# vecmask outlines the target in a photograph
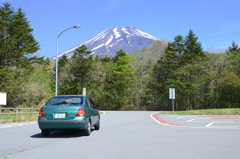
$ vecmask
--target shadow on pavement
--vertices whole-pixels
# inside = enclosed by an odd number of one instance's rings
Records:
[[[30,136],[32,138],[73,138],[84,137],[84,134],[82,130],[55,130],[51,132],[49,136],[42,136],[41,131],[40,129],[40,132],[37,134]],[[92,132],[95,130],[93,129],[91,132]]]

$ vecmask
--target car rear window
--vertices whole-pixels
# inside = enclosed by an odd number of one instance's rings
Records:
[[[53,97],[45,104],[48,106],[69,106],[82,105],[83,103],[83,97],[79,96],[55,96],[57,97]]]

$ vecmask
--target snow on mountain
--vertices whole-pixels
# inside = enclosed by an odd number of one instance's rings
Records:
[[[87,46],[88,50],[92,51],[92,54],[99,54],[99,56],[103,56],[108,55],[109,57],[113,57],[121,48],[122,47],[125,52],[129,54],[140,49],[143,49],[151,45],[154,40],[158,39],[152,36],[147,33],[135,28],[128,26],[124,26],[126,27],[117,27],[108,29],[98,34],[92,38],[85,42],[73,48],[59,54],[58,58],[62,57],[65,53],[69,59],[70,58],[75,50],[83,44]],[[50,58],[55,61],[56,57]]]

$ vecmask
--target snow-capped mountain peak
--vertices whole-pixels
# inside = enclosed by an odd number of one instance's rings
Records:
[[[143,49],[151,45],[154,40],[158,40],[157,39],[151,35],[136,28],[128,26],[124,26],[126,27],[117,27],[108,29],[98,34],[87,41],[79,45],[60,54],[59,55],[58,57],[62,57],[65,53],[69,59],[70,58],[75,50],[83,44],[85,44],[88,48],[88,50],[92,51],[92,54],[99,54],[99,56],[103,56],[107,55],[111,57],[113,57],[117,51],[119,51],[122,47],[125,52],[127,53],[131,53],[140,49]],[[53,57],[52,60],[56,60],[56,57]]]

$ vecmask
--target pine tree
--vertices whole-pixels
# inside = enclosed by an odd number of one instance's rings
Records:
[[[19,8],[16,14],[13,15],[13,21],[10,25],[10,31],[11,29],[10,35],[13,42],[14,58],[16,59],[17,65],[19,65],[18,62],[20,63],[22,57],[31,55],[38,51],[40,46],[33,36],[32,34],[33,30],[30,26],[29,22],[27,21],[26,14],[21,10],[23,9]]]
[[[64,54],[61,59],[58,60],[58,73],[62,73],[61,72],[63,68],[68,62],[67,56]]]
[[[70,60],[71,70],[75,78],[74,84],[75,86],[75,93],[81,93],[82,89],[87,84],[88,79],[89,81],[90,75],[89,73],[92,67],[92,63],[93,61],[91,53],[91,51],[87,51],[87,46],[85,45],[81,45],[80,47],[75,50],[73,55]]]
[[[131,88],[132,84],[135,79],[135,76],[133,72],[134,70],[133,66],[129,65],[129,58],[127,54],[121,49],[115,54],[117,55],[113,58],[114,60],[106,62],[103,62],[104,66],[104,68],[102,71],[102,77],[104,78],[103,83],[103,90],[102,95],[104,98],[105,102],[104,104],[112,106],[111,107],[111,109],[119,109],[127,104],[130,93],[129,89]]]
[[[8,65],[10,65],[9,64],[11,60],[11,52],[12,54],[11,45],[11,41],[9,33],[10,31],[9,24],[12,23],[13,19],[13,17],[14,11],[9,2],[5,2],[7,3],[3,3],[3,5],[0,9],[0,67],[2,68]]]
[[[33,70],[32,63],[39,63],[39,64],[43,62],[43,57],[38,58],[35,56],[28,57],[39,50],[39,46],[32,34],[33,29],[31,28],[29,23],[27,20],[25,13],[23,13],[21,7],[15,13],[13,8],[8,1],[0,7],[0,75],[1,73],[0,80],[1,85],[0,90],[8,92],[9,96],[17,94],[14,92],[13,87],[15,85],[20,85],[25,80],[22,78],[20,78],[21,72],[25,72],[25,75],[30,74]],[[14,74],[14,80],[10,78],[9,74]],[[13,69],[12,65],[18,68]]]
[[[95,62],[98,62],[99,60],[99,55],[97,53],[95,57]]]
[[[113,62],[118,62],[116,61],[120,58],[119,57],[127,56],[127,53],[124,51],[123,51],[122,47],[116,54],[114,58],[113,57]]]
[[[174,45],[172,47],[174,48],[172,50],[176,52],[179,57],[182,56],[183,52],[184,54],[184,44],[183,37],[180,35],[176,36],[174,39],[174,43],[173,41]]]
[[[240,55],[240,47],[237,45],[239,44],[237,44],[233,41],[231,45],[231,46],[228,47],[226,55],[227,53],[227,55],[231,54],[236,55]]]
[[[197,42],[198,39],[191,29],[190,30],[188,36],[185,37],[184,42],[184,48],[185,46],[184,52],[181,59],[182,60],[181,63],[184,64],[188,63],[192,63],[192,59],[193,60],[199,56],[204,56],[202,46],[200,42]]]
[[[119,56],[117,61],[113,65],[112,69],[112,73],[110,76],[110,80],[105,86],[105,90],[107,90],[109,95],[110,93],[111,95],[113,106],[114,107],[118,109],[119,109],[127,103],[128,93],[127,89],[131,86],[131,83],[135,80],[135,76],[132,72],[134,71],[134,68],[130,65],[128,65],[129,60],[127,55],[125,56]]]
[[[100,59],[102,63],[106,63],[111,61],[111,58],[106,55],[104,56],[106,57],[100,58]]]
[[[113,68],[112,81],[116,87],[115,87],[117,91],[123,92],[124,90],[124,89],[128,88],[128,86],[129,82],[135,78],[135,76],[136,75],[132,74],[133,68],[132,66],[128,65],[128,56],[122,56],[124,57],[119,57],[117,62],[115,64],[114,62]]]
[[[33,30],[30,26],[29,21],[27,21],[26,15],[22,10],[20,7],[15,14],[9,2],[5,2],[7,3],[3,3],[3,7],[0,8],[0,24],[1,22],[0,29],[0,49],[1,63],[0,61],[1,66],[20,66],[26,61],[26,57],[33,54],[39,50],[39,45],[37,41],[35,39],[32,34]]]
[[[175,72],[178,67],[179,63],[179,54],[181,54],[182,50],[181,51],[179,46],[178,48],[179,44],[178,46],[179,41],[171,43],[168,43],[168,45],[166,48],[164,53],[158,61],[154,68],[153,73],[156,79],[156,84],[155,82],[154,87],[159,94],[161,94],[161,97],[164,101],[163,106],[164,104],[165,110],[166,110],[168,98],[168,93],[169,83],[170,79],[172,82],[175,78]]]

